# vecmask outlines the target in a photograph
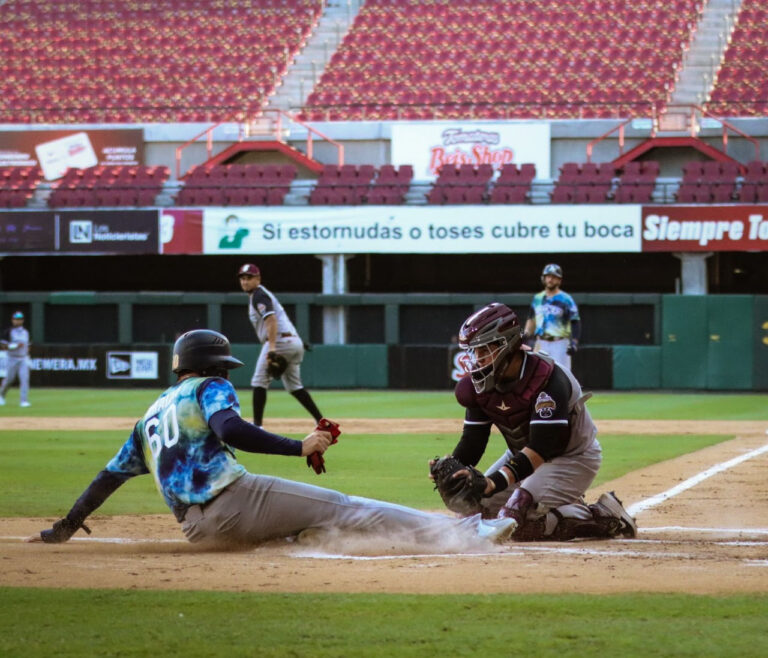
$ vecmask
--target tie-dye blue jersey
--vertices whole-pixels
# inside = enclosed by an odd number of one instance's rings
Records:
[[[547,297],[546,290],[534,295],[531,307],[531,314],[535,317],[536,325],[535,336],[543,335],[558,338],[569,338],[571,334],[571,322],[580,320],[577,306],[572,297],[568,294],[562,291],[551,297]]]
[[[236,460],[232,448],[220,440],[209,428],[208,421],[218,411],[232,409],[239,413],[239,404],[235,390],[230,382],[221,378],[192,377],[179,382],[162,393],[136,425],[132,433],[120,450],[106,466],[107,471],[132,475],[151,473],[166,502],[178,517],[189,505],[205,503],[215,497],[228,485],[247,472]]]

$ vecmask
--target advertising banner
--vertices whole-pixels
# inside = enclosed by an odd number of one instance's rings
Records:
[[[60,130],[32,130],[0,132],[0,166],[30,166],[39,165],[46,180],[50,181],[60,179],[68,168],[85,168],[101,165],[128,165],[135,166],[144,164],[144,150],[143,131],[139,129],[89,130],[82,131]]]
[[[55,251],[56,225],[54,213],[46,211],[32,211],[26,212],[14,211],[0,213],[0,253],[29,252],[45,253]]]
[[[16,211],[0,213],[0,255],[7,253],[34,253],[155,254],[159,253],[159,223],[157,210],[131,211],[108,211],[79,209],[68,211]]]
[[[99,211],[77,210],[57,213],[59,226],[57,250],[61,252],[127,254],[158,254],[158,210],[138,211]]]
[[[491,164],[497,169],[508,163],[535,163],[538,178],[550,177],[550,124],[543,122],[490,122],[486,123],[454,121],[415,122],[399,122],[391,127],[391,160],[394,165],[413,164],[415,180],[434,180],[441,166],[467,164]]]
[[[642,211],[642,252],[698,252],[721,251],[765,251],[768,247],[768,207],[755,205],[681,206],[645,206]]]
[[[163,209],[160,219],[160,252],[164,254],[201,254],[203,250],[202,228],[203,224],[203,211],[198,209]]]
[[[237,254],[444,253],[491,253],[640,252],[640,205],[610,206],[606,204],[574,206],[547,205],[437,206],[381,206],[314,208],[279,207],[243,208],[212,208],[204,210],[203,247],[205,254]]]
[[[32,354],[30,358],[31,386],[82,386],[86,387],[129,386],[164,387],[169,380],[170,352],[168,345],[142,345],[141,352],[125,346],[105,345],[83,345],[79,344],[65,345],[39,344],[32,347]]]

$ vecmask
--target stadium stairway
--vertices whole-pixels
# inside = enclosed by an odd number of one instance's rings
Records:
[[[702,104],[709,96],[718,71],[721,64],[742,4],[741,0],[710,0],[704,8],[689,48],[684,54],[678,79],[670,99],[670,105]]]
[[[350,28],[364,0],[327,0],[323,12],[313,33],[308,39],[305,47],[299,52],[283,77],[282,82],[276,89],[274,94],[269,98],[268,109],[277,109],[285,111],[301,108],[325,69],[328,62]]]

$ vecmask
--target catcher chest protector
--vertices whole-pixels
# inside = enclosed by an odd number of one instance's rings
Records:
[[[229,341],[223,334],[209,329],[201,329],[187,332],[178,338],[173,349],[173,361],[172,368],[174,373],[189,371],[202,372],[210,368],[233,369],[244,365],[241,361],[231,356],[231,350]]]

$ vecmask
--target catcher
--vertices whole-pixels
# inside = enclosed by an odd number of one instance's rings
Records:
[[[589,395],[583,395],[580,384],[568,369],[560,366],[544,353],[534,353],[523,345],[523,333],[516,314],[504,304],[492,303],[476,312],[463,323],[459,333],[459,345],[468,353],[468,374],[457,383],[455,395],[465,410],[463,433],[452,455],[430,461],[430,476],[448,508],[462,516],[480,512],[487,518],[513,518],[517,526],[512,539],[565,541],[580,537],[603,538],[636,536],[636,524],[613,492],[602,494],[595,504],[587,505],[582,498],[598,472],[602,459],[596,428],[585,405]],[[484,474],[475,468],[486,450],[492,425],[496,425],[509,447],[498,461]]]
[[[261,275],[259,267],[250,263],[242,265],[238,272],[238,277],[241,288],[249,296],[248,309],[249,318],[263,347],[257,361],[251,383],[253,390],[252,403],[255,426],[262,426],[268,388],[272,380],[281,379],[284,386],[318,422],[323,416],[301,381],[300,367],[304,354],[304,344],[281,304],[274,295],[261,284]]]

